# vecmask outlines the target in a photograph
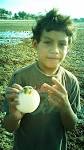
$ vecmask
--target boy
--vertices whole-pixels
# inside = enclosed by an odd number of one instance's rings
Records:
[[[59,14],[54,9],[50,11],[38,21],[36,26],[32,29],[33,33],[33,37],[32,42],[33,46],[37,49],[38,57],[38,61],[29,66],[23,68],[15,72],[10,82],[6,92],[6,96],[8,101],[8,105],[6,102],[6,109],[8,110],[6,115],[4,119],[4,127],[10,132],[14,132],[15,137],[14,142],[14,146],[13,150],[63,150],[67,149],[66,134],[66,130],[70,130],[74,128],[77,122],[77,117],[76,113],[80,108],[80,94],[78,81],[74,75],[62,67],[61,68],[61,64],[65,58],[72,40],[73,32],[73,25],[70,17],[64,16]],[[29,85],[35,88],[39,92],[41,100],[39,107],[33,112],[29,114],[29,113],[24,114],[16,109],[17,101],[16,103],[15,98],[18,92],[26,85]]]

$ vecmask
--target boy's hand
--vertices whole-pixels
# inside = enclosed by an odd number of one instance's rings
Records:
[[[9,105],[9,110],[10,114],[14,115],[16,119],[20,120],[23,116],[23,113],[19,112],[16,108],[16,106],[18,103],[19,102],[14,99],[18,96],[17,95],[20,91],[21,90],[23,89],[22,86],[21,86],[17,84],[13,84],[12,87],[8,87],[6,90],[6,97],[8,101]]]
[[[51,86],[45,83],[44,82],[43,86],[48,93],[49,95],[49,102],[53,103],[55,107],[56,106],[60,111],[67,109],[68,106],[69,108],[70,104],[68,99],[68,95],[66,90],[63,86],[57,79],[53,77],[52,80],[54,84]]]

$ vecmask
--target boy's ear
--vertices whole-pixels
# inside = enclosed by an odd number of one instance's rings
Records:
[[[37,41],[35,40],[33,40],[32,43],[33,48],[37,48]]]

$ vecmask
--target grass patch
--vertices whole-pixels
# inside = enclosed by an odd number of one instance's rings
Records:
[[[30,31],[33,25],[35,25],[35,20],[0,20],[0,31]]]

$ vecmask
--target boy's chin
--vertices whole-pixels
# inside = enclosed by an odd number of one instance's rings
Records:
[[[54,69],[58,68],[59,65],[57,64],[50,64],[46,65],[46,68],[50,69]]]
[[[58,68],[59,65],[55,65],[57,64],[53,65],[46,65],[46,69],[47,68],[51,70],[54,70]]]

